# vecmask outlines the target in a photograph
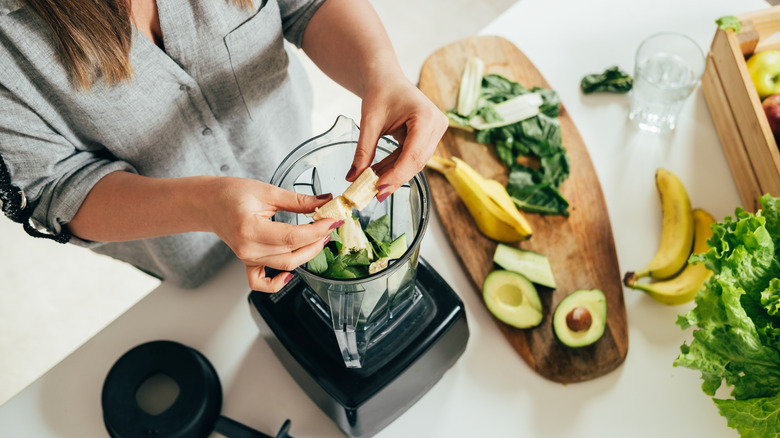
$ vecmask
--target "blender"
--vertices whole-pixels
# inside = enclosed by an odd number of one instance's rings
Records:
[[[366,208],[352,213],[363,226],[385,215],[389,215],[390,235],[394,239],[405,233],[408,247],[401,257],[390,261],[387,268],[366,277],[351,279],[331,279],[310,271],[304,264],[296,269],[294,278],[280,291],[274,294],[251,291],[249,298],[252,315],[266,341],[291,375],[313,401],[350,437],[372,436],[399,416],[431,388],[464,352],[469,333],[462,301],[448,285],[418,253],[429,220],[430,194],[424,175],[420,173],[380,204],[375,198]],[[293,192],[314,195],[326,193],[340,194],[350,185],[344,179],[356,149],[359,129],[351,119],[341,115],[329,131],[302,144],[287,156],[272,177],[271,183]],[[312,221],[307,215],[278,211],[273,220],[294,224],[304,224]],[[399,146],[391,139],[383,136],[377,145],[375,161],[379,162]]]

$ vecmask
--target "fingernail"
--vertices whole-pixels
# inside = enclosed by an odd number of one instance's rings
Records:
[[[356,171],[356,167],[354,166],[352,166],[348,172],[346,176],[347,181],[348,180],[350,180],[355,177]]]
[[[291,273],[289,273],[284,281],[284,284],[286,284],[290,282],[293,278],[295,276]]]
[[[377,191],[380,192],[381,192],[390,187],[390,185],[388,184],[384,184],[377,186]]]
[[[345,222],[344,220],[340,220],[340,221],[334,223],[330,226],[329,230],[333,230],[343,225]]]
[[[377,201],[381,203],[391,194],[390,192],[387,192],[377,195]]]
[[[325,239],[323,241],[323,246],[325,245],[331,240],[332,236],[330,235],[331,234],[327,235]]]
[[[331,193],[327,193],[325,194],[321,194],[316,196],[316,198],[321,200],[330,198],[332,195]]]

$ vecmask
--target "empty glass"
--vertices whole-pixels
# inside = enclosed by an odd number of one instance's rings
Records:
[[[675,33],[658,33],[641,42],[636,54],[633,87],[631,93],[631,109],[629,118],[635,122],[640,129],[653,132],[673,131],[677,123],[677,117],[683,104],[696,85],[704,70],[705,62],[704,55],[698,45],[690,38],[684,35]]]
[[[400,188],[381,204],[374,199],[362,211],[353,210],[363,227],[386,214],[390,214],[391,236],[394,239],[405,233],[409,246],[403,256],[390,262],[388,268],[367,277],[355,279],[333,279],[311,272],[303,265],[295,270],[314,293],[304,290],[305,298],[313,308],[331,320],[333,330],[346,366],[352,368],[361,368],[367,346],[377,341],[403,319],[419,301],[420,293],[415,287],[419,247],[429,219],[429,189],[424,176],[420,172],[406,185]],[[359,129],[351,119],[341,115],[329,131],[304,143],[287,156],[272,177],[271,183],[294,192],[312,195],[331,193],[335,196],[340,195],[350,184],[344,179],[351,164],[356,148]],[[273,220],[294,224],[309,224],[313,220],[305,215],[278,211]],[[395,141],[382,137],[377,146],[375,161],[380,161],[397,147]]]

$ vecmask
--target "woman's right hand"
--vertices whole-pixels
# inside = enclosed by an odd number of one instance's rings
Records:
[[[222,239],[245,265],[248,282],[252,289],[265,292],[276,292],[294,277],[290,271],[314,258],[329,240],[331,231],[344,223],[328,218],[310,224],[294,225],[271,221],[272,216],[279,211],[287,211],[297,213],[310,213],[331,199],[331,195],[310,196],[294,193],[266,183],[250,179],[223,177],[214,180],[213,194],[203,206],[208,228]],[[270,277],[265,276],[265,267],[286,271]]]

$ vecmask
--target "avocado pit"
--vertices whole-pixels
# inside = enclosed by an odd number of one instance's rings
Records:
[[[570,330],[577,332],[586,331],[592,326],[592,316],[586,307],[578,306],[569,312],[566,317],[566,323]]]

